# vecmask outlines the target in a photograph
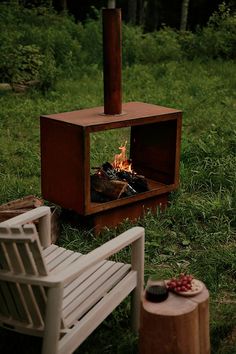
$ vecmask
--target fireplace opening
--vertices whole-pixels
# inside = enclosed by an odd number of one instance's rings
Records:
[[[91,195],[91,202],[97,202],[104,203],[109,201],[132,196],[149,190],[148,182],[145,177],[137,173],[133,167],[132,160],[129,153],[130,147],[130,143],[127,136],[125,137],[130,129],[119,129],[119,136],[122,137],[122,132],[124,130],[123,143],[118,145],[116,152],[118,153],[113,153],[113,157],[109,159],[105,156],[100,164],[93,164],[94,157],[91,165],[92,171],[90,175]],[[110,147],[106,143],[106,138],[103,133],[101,134],[97,133],[96,135],[100,135],[100,146],[104,146],[107,156],[112,156]],[[107,138],[111,141],[117,144],[116,134],[112,131],[108,131]],[[91,144],[96,146],[99,139],[99,138],[92,139],[95,144]],[[91,156],[94,156],[93,151],[94,150],[91,145]]]

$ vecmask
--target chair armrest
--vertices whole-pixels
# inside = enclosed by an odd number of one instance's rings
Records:
[[[51,212],[50,207],[45,206],[41,206],[26,212],[22,214],[7,220],[1,223],[1,226],[7,226],[7,227],[24,225],[24,224],[37,220],[39,220],[39,237],[42,247],[44,248],[48,247],[51,243]]]
[[[109,241],[85,255],[79,258],[77,262],[74,262],[59,274],[53,276],[59,281],[66,283],[77,277],[89,268],[94,265],[100,261],[108,258],[112,255],[118,252],[129,245],[131,245],[132,249],[132,253],[131,258],[132,269],[138,270],[139,272],[143,273],[144,263],[144,228],[140,227],[133,227],[120,235]]]
[[[29,284],[39,285],[51,287],[60,287],[76,278],[86,270],[100,261],[108,258],[122,249],[131,244],[132,248],[131,261],[132,269],[136,270],[139,273],[137,281],[141,290],[143,284],[144,260],[144,228],[140,227],[133,227],[125,232],[92,251],[86,255],[81,256],[78,260],[74,262],[64,270],[61,271],[57,274],[53,273],[46,276],[30,275],[26,277],[24,274],[14,274],[7,272],[1,274],[0,279],[7,281],[14,281]],[[0,224],[6,226],[5,222]]]

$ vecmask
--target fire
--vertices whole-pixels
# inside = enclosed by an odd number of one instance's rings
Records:
[[[120,154],[115,154],[114,160],[112,164],[113,168],[119,170],[123,170],[128,172],[132,172],[132,165],[131,161],[127,158],[127,154],[126,150],[127,140],[124,145],[119,147],[120,151],[121,150]]]
[[[148,191],[149,189],[147,181],[144,176],[138,174],[132,170],[131,161],[127,156],[126,149],[127,142],[124,143],[126,144],[119,146],[120,154],[115,154],[113,163],[108,162],[104,162],[101,167],[93,167],[97,170],[95,174],[91,175],[91,199],[93,202],[97,202],[101,203],[125,197],[135,196],[138,193],[142,193]]]

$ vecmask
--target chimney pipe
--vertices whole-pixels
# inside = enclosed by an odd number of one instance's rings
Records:
[[[111,8],[111,6],[115,6],[115,1],[110,0],[108,3],[109,8],[103,10],[102,14],[103,14],[103,64],[104,88],[104,114],[111,115],[118,115],[122,113],[122,89],[121,84],[122,78],[121,72],[122,66],[121,43],[121,9]]]

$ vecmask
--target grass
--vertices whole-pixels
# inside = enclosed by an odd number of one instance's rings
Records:
[[[179,190],[171,195],[170,206],[165,212],[157,211],[156,215],[148,214],[136,223],[146,228],[145,281],[149,274],[158,273],[161,278],[167,278],[181,271],[187,271],[204,281],[210,292],[210,321],[212,354],[236,354],[236,184],[236,91],[235,62],[217,61],[202,62],[197,61],[167,62],[151,66],[134,65],[123,70],[123,101],[141,101],[175,108],[183,110],[183,121],[181,163],[181,184]],[[40,195],[39,115],[47,114],[103,105],[101,72],[92,66],[86,74],[78,72],[73,80],[69,79],[59,82],[56,89],[44,96],[34,90],[24,95],[3,92],[0,97],[1,110],[0,115],[0,199],[1,203],[29,194]],[[82,345],[76,352],[87,354],[101,353],[137,353],[138,342],[129,329],[129,301],[125,301]],[[91,231],[76,230],[67,224],[62,225],[62,232],[59,243],[71,249],[87,252],[129,227],[131,223],[127,220],[115,230],[105,230],[99,238],[94,238]],[[119,136],[115,139],[109,136],[98,136],[93,153],[93,161],[98,163],[100,147],[105,152],[123,143],[123,137]],[[9,338],[18,338],[18,348],[29,351],[30,346],[24,346],[27,339],[3,331],[0,336],[9,342]],[[35,340],[32,353],[41,345]],[[2,352],[6,353],[13,344],[7,345]],[[126,259],[128,253],[123,253],[122,257]]]

